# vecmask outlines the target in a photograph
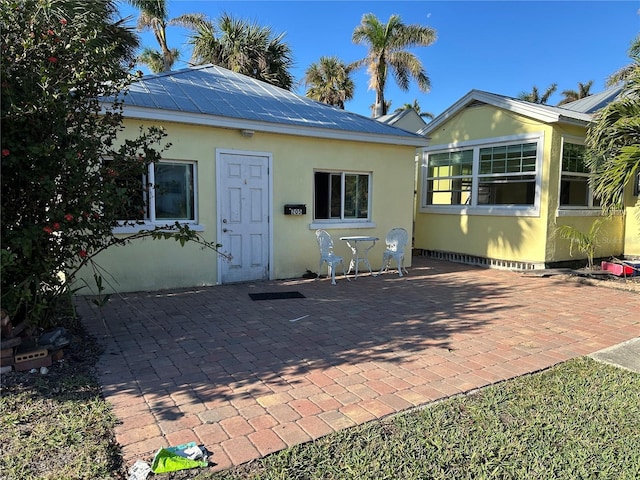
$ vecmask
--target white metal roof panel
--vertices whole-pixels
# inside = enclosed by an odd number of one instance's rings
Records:
[[[167,112],[175,112],[271,123],[289,126],[312,127],[359,134],[404,137],[411,146],[417,141],[424,142],[419,136],[395,127],[378,122],[374,119],[333,107],[217,66],[208,65],[146,76],[130,85],[129,93],[124,99],[125,106],[155,109]]]
[[[588,113],[594,113],[603,108],[618,97],[621,93],[623,89],[622,86],[615,86],[597,94],[590,95],[581,99],[568,103],[562,105],[561,108],[563,108],[577,112]]]

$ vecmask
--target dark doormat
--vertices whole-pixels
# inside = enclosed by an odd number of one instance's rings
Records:
[[[291,292],[276,292],[254,293],[249,293],[250,298],[255,301],[264,300],[284,299],[297,298],[305,298],[305,296],[299,292],[295,291]]]

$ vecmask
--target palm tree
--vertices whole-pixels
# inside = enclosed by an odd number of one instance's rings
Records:
[[[568,103],[587,97],[591,95],[590,90],[593,84],[593,80],[591,80],[584,84],[580,82],[578,84],[578,90],[565,90],[560,93],[565,97],[557,105],[562,105]]]
[[[350,76],[351,68],[335,56],[330,57],[321,56],[318,63],[312,63],[305,72],[304,82],[305,86],[309,87],[306,92],[306,96],[315,100],[343,109],[345,108],[345,102],[351,100],[354,95],[355,85]]]
[[[634,63],[625,66],[607,78],[606,82],[606,86],[611,87],[618,84],[623,82],[630,76],[631,76],[635,67]],[[628,55],[632,58],[640,56],[640,34],[631,42],[631,45],[628,51]]]
[[[395,111],[407,110],[411,109],[415,110],[418,115],[424,118],[431,120],[434,118],[434,114],[429,112],[422,112],[419,104],[417,99],[414,99],[414,100],[413,104],[406,103],[401,107],[397,108]]]
[[[594,124],[587,130],[586,143],[588,150],[586,163],[592,173],[589,180],[595,196],[600,199],[601,205],[606,212],[623,206],[624,190],[629,183],[635,180],[640,170],[640,55],[636,54],[633,58],[633,62],[621,93],[614,101],[597,113]]]
[[[164,59],[160,51],[146,47],[142,51],[137,58],[137,62],[138,62],[147,66],[151,72],[155,73],[159,73],[164,71]]]
[[[138,61],[148,66],[152,72],[157,73],[164,71],[170,71],[172,67],[179,57],[179,50],[176,48],[169,48],[167,43],[166,34],[166,27],[172,24],[172,20],[168,19],[168,10],[166,0],[126,0],[133,6],[140,10],[140,16],[138,17],[137,28],[139,32],[152,30],[160,49],[159,51],[148,48],[145,49],[139,57]]]
[[[415,24],[405,25],[397,14],[391,16],[386,24],[382,24],[374,14],[368,13],[362,17],[361,24],[355,28],[352,37],[353,43],[368,45],[369,51],[365,58],[353,63],[351,67],[356,68],[366,65],[370,76],[369,88],[376,91],[376,116],[387,114],[387,107],[384,96],[387,77],[390,69],[399,87],[406,92],[409,87],[409,79],[415,79],[421,91],[427,93],[430,88],[430,81],[419,58],[407,50],[408,48],[431,45],[436,39],[436,32],[432,28]]]
[[[379,113],[379,109],[378,105],[374,103],[369,106],[371,113],[372,117],[376,117],[381,116]],[[384,104],[385,106],[385,111],[388,111],[387,112],[391,109],[392,101],[390,100],[385,100]]]
[[[192,30],[188,43],[193,47],[191,62],[197,65],[211,63],[228,69],[289,90],[293,87],[293,77],[290,71],[293,65],[291,48],[283,41],[284,34],[274,35],[270,28],[234,18],[224,12],[215,24],[205,16],[199,15],[180,16],[173,21]]]
[[[553,93],[557,90],[557,84],[553,82],[546,90],[544,94],[540,95],[537,85],[533,87],[531,92],[521,92],[518,96],[519,99],[530,102],[538,104],[546,104]]]

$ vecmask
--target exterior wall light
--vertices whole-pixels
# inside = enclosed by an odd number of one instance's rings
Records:
[[[254,131],[253,130],[243,129],[239,131],[242,133],[240,134],[245,137],[250,138],[254,135]]]

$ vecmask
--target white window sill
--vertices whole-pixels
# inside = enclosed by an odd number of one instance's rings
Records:
[[[535,207],[517,206],[478,206],[474,207],[455,205],[450,206],[432,206],[419,208],[419,213],[448,214],[452,215],[485,216],[502,216],[525,217],[539,217],[539,209]]]
[[[162,229],[162,227],[173,227],[176,222],[156,222],[154,223],[148,222],[143,223],[145,224],[125,225],[117,226],[112,229],[113,234],[134,234],[143,231],[151,231],[157,229]],[[190,229],[197,232],[201,232],[205,230],[204,225],[195,223],[181,222],[181,225],[187,224]]]
[[[591,208],[583,207],[576,208],[564,208],[556,210],[556,217],[564,217],[568,216],[581,217],[585,217],[589,216],[591,217],[608,216],[598,207]],[[623,211],[615,211],[612,215],[623,215]]]
[[[309,227],[310,230],[323,229],[327,230],[332,229],[359,229],[374,228],[377,226],[375,222],[354,222],[344,221],[342,222],[315,222],[310,224]]]

